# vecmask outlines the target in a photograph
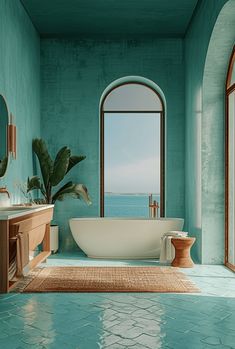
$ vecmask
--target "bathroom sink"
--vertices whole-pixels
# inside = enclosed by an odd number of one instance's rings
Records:
[[[0,212],[7,211],[7,212],[12,211],[18,211],[31,209],[35,209],[35,206],[11,206],[7,207],[0,207]]]

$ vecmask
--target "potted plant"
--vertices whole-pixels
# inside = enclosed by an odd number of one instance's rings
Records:
[[[33,150],[39,161],[42,179],[38,176],[34,176],[28,179],[27,184],[27,192],[29,192],[36,189],[40,191],[43,198],[41,199],[34,200],[35,202],[43,204],[55,204],[56,201],[62,201],[65,196],[71,196],[78,199],[83,199],[87,204],[91,204],[87,188],[83,184],[79,184],[69,181],[58,189],[53,190],[54,187],[58,186],[72,168],[85,159],[85,156],[72,156],[70,149],[66,146],[62,147],[58,152],[54,160],[53,161],[49,153],[45,142],[41,139],[34,139],[32,143]],[[53,234],[58,234],[58,227],[56,228],[51,228],[51,236],[53,240]]]

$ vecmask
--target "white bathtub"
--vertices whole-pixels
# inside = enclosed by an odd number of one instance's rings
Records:
[[[156,258],[160,258],[160,244],[161,236],[166,232],[174,230],[182,230],[184,222],[184,220],[180,218],[143,219],[139,218],[74,218],[69,221],[73,237],[77,244],[89,257],[94,258],[125,259],[135,259]]]

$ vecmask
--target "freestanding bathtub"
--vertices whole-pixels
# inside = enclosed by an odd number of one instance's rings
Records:
[[[182,230],[184,222],[184,220],[180,218],[164,218],[156,219],[134,218],[72,218],[69,222],[73,237],[79,247],[86,253],[88,257],[95,258],[122,259],[135,259],[156,258],[160,258],[160,241],[163,234],[169,231]]]

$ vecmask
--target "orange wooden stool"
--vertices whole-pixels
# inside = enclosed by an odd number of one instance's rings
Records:
[[[186,268],[190,268],[194,266],[194,264],[191,258],[190,254],[190,250],[196,239],[193,237],[189,237],[183,238],[185,237],[180,237],[178,238],[172,238],[171,241],[173,245],[175,248],[175,257],[171,264],[171,265],[175,267]]]

